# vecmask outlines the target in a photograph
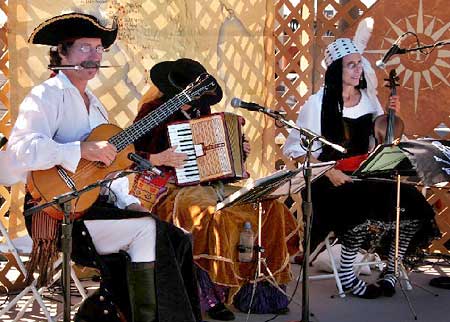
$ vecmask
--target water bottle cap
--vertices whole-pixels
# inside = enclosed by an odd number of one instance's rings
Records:
[[[247,221],[244,223],[244,229],[251,229],[252,227],[251,223]]]

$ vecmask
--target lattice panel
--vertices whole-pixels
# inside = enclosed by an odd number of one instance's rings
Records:
[[[11,205],[11,195],[8,189],[2,186],[0,186],[0,220],[5,227],[8,227],[8,221],[5,217],[5,216],[9,210]],[[0,236],[0,242],[2,237],[4,236]]]
[[[24,274],[20,270],[20,268],[15,258],[10,252],[6,254],[2,254],[7,260],[6,264],[1,268],[0,273],[0,293],[8,293],[16,291],[21,290],[26,286]],[[16,274],[15,278],[10,277],[12,272],[15,276]]]
[[[432,188],[428,201],[434,207],[436,214],[436,219],[438,226],[442,233],[442,238],[434,241],[430,247],[429,250],[433,252],[438,252],[446,254],[450,253],[450,193],[448,189],[444,189]]]
[[[312,28],[314,21],[314,0],[309,1],[300,1],[295,7],[290,1],[277,1],[275,8],[275,17],[276,23],[274,32],[275,54],[275,65],[276,105],[277,109],[287,112],[286,118],[294,120],[297,118],[297,113],[300,107],[308,96],[312,94],[310,85],[313,66],[313,50],[314,37]],[[276,129],[276,133],[277,138],[287,138],[287,133],[286,129]],[[284,159],[279,148],[277,150],[277,157]]]
[[[8,63],[8,42],[6,36],[6,28],[0,29],[0,71],[9,76],[8,65],[16,67],[10,81],[0,88],[0,102],[6,102],[8,111],[0,121],[0,131],[9,133],[8,121],[15,118],[18,105],[32,85],[36,84],[48,77],[47,64],[47,48],[28,45],[26,40],[33,27],[44,19],[74,6],[105,13],[109,21],[113,15],[118,14],[121,26],[119,40],[105,56],[105,63],[120,67],[102,71],[91,87],[108,108],[112,121],[121,126],[127,126],[136,114],[137,101],[148,85],[148,69],[155,63],[164,59],[174,59],[185,56],[200,60],[219,81],[224,91],[224,100],[215,110],[230,110],[229,101],[235,96],[286,111],[288,119],[295,120],[302,104],[321,84],[324,70],[321,64],[324,47],[335,38],[353,30],[362,15],[370,15],[373,8],[391,1],[379,0],[369,9],[362,0],[318,0],[317,19],[314,18],[314,0],[257,0],[251,1],[229,0],[196,1],[178,0],[163,2],[148,0],[129,1],[125,0],[77,0],[65,2],[37,0],[9,0],[10,16],[16,21],[9,38],[11,47],[15,50]],[[249,161],[253,177],[259,177],[268,172],[273,165],[295,166],[281,154],[280,145],[288,135],[286,129],[266,128],[272,125],[261,114],[237,111],[247,118],[245,131],[252,144],[252,151]],[[21,200],[20,189],[16,188],[17,195],[12,198],[14,212],[19,211]],[[7,12],[7,1],[0,0],[0,10]],[[417,8],[422,0],[412,0]],[[377,57],[370,60],[377,60],[383,52],[376,52]],[[449,119],[445,118],[442,126],[448,125]],[[15,103],[9,108],[9,100]],[[442,51],[445,59],[449,55]],[[449,138],[448,131],[443,137]]]
[[[314,17],[314,0],[291,1],[287,0],[278,0],[276,4],[276,9],[275,13],[276,25],[274,33],[275,53],[276,104],[277,108],[286,111],[288,119],[296,120],[299,109],[310,95],[319,89],[323,81],[324,68],[321,64],[323,55],[323,49],[336,37],[340,37],[348,28],[352,27],[367,10],[367,6],[361,0],[326,0],[318,1],[317,18]],[[288,135],[287,129],[276,129],[276,139],[278,144],[282,144]],[[289,160],[283,156],[280,149],[277,149],[277,159],[290,167],[295,165]]]
[[[359,17],[368,9],[361,1],[336,1],[332,0],[324,1],[318,0],[317,17],[314,17],[314,0],[302,0],[298,1],[278,0],[275,6],[275,27],[274,32],[275,56],[276,108],[285,111],[287,119],[296,120],[298,112],[308,97],[320,87],[323,77],[324,69],[321,65],[323,54],[323,48],[341,34],[350,26],[359,21]],[[288,130],[284,128],[275,129],[276,157],[275,163],[277,167],[284,164],[290,168],[297,165],[282,155],[281,147],[288,135]],[[294,196],[294,209],[301,213],[298,203],[302,199],[298,196]]]
[[[373,63],[383,55],[400,33],[409,30],[415,31],[422,40],[428,44],[434,41],[448,39],[450,35],[448,16],[441,8],[446,8],[444,1],[438,0],[431,2],[422,0],[404,1],[393,10],[391,1],[384,0],[372,1],[348,0],[317,0],[317,18],[314,17],[314,1],[306,0],[276,0],[274,39],[275,51],[276,108],[286,111],[288,119],[296,120],[298,112],[307,98],[322,86],[325,69],[322,63],[324,48],[337,37],[353,37],[354,31],[362,17],[371,16],[375,17],[375,29],[365,55]],[[427,58],[419,55],[393,58],[389,68],[397,68],[397,72],[402,78],[402,88],[400,93],[403,97],[402,104],[403,115],[407,123],[407,134],[411,137],[416,134],[448,139],[450,135],[449,128],[449,115],[446,103],[442,102],[434,106],[431,102],[442,100],[443,88],[450,86],[449,74],[450,57],[448,48],[442,48]],[[450,215],[448,208],[450,200],[445,193],[437,193],[434,197],[442,207],[438,215],[441,229],[445,232],[443,240],[436,242],[432,245],[443,245],[450,237]],[[276,166],[296,167],[296,165],[282,155],[281,148],[288,134],[286,128],[276,129]],[[380,98],[380,102],[386,102],[388,92],[382,87],[386,72],[377,69]],[[413,46],[414,36],[402,43],[403,47]],[[444,247],[432,246],[444,252]],[[440,131],[432,130],[441,127]]]
[[[8,253],[4,253],[6,254],[1,254],[8,260],[4,264],[0,269],[0,293],[4,293],[7,291],[13,291],[24,288],[24,277],[23,273],[17,274],[20,270],[16,261],[13,255]],[[8,230],[10,222],[10,218],[5,216],[9,212],[11,204],[11,195],[9,190],[2,186],[0,186],[0,219],[1,223]],[[5,236],[0,236],[0,243],[5,241]]]
[[[6,22],[0,29],[0,69],[1,79],[5,81],[0,82],[0,132],[7,136],[10,131],[10,114],[9,92],[10,86],[9,79],[9,53],[8,48],[7,27],[8,29]],[[8,5],[6,0],[0,0],[0,16],[8,16]]]
[[[37,23],[68,8],[78,7],[96,14],[103,13],[109,22],[115,14],[119,19],[119,39],[104,56],[104,62],[118,68],[104,69],[90,85],[109,111],[111,120],[122,127],[128,126],[137,113],[137,102],[149,84],[148,69],[161,60],[189,57],[199,60],[218,80],[224,90],[224,100],[214,108],[218,111],[230,110],[229,103],[232,97],[236,96],[263,104],[267,98],[266,75],[266,49],[265,45],[266,19],[266,7],[270,7],[271,1],[263,0],[248,1],[228,0],[199,1],[176,0],[168,2],[158,2],[150,0],[129,1],[125,0],[76,0],[65,2],[26,0],[11,0],[10,5],[26,8],[26,14],[20,11],[14,12],[14,46],[18,53],[11,61],[11,66],[21,66],[20,76],[15,81],[12,96],[16,105],[12,108],[15,111],[30,87],[48,77],[46,66],[48,62],[47,48],[40,48],[28,45],[25,40]],[[245,116],[247,120],[245,131],[253,146],[253,152],[249,158],[250,172],[256,177],[268,172],[262,149],[265,123],[261,115],[233,110]]]

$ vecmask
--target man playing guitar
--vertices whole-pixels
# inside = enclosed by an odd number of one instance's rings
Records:
[[[84,141],[92,130],[100,125],[108,123],[107,112],[96,96],[87,87],[88,82],[96,76],[102,59],[103,52],[114,43],[118,30],[116,22],[111,28],[103,26],[95,16],[75,12],[54,17],[45,21],[34,30],[29,39],[30,43],[52,46],[50,50],[50,68],[56,72],[53,77],[34,87],[21,104],[17,120],[11,134],[8,147],[14,162],[22,169],[21,180],[24,181],[30,173],[55,167],[70,174],[92,167],[92,161],[101,163],[108,168],[118,156],[117,147],[104,139]],[[138,199],[128,194],[129,188],[127,178],[123,177],[112,182],[108,191],[109,200],[114,199],[114,206],[98,208],[93,207],[86,211],[81,225],[74,225],[74,247],[80,243],[93,242],[93,248],[100,255],[126,251],[131,258],[132,265],[129,291],[135,295],[131,303],[134,321],[165,321],[166,308],[173,320],[197,321],[201,318],[196,310],[196,290],[188,291],[185,299],[179,299],[177,308],[166,307],[157,311],[156,284],[167,285],[166,280],[160,280],[154,269],[158,264],[156,251],[160,244],[157,234],[161,226],[140,203]],[[52,266],[52,259],[57,251],[56,244],[59,226],[57,219],[49,217],[45,211],[34,215],[30,231],[33,236],[34,246],[32,262],[41,269]],[[178,235],[186,243],[190,243],[176,227],[165,224],[163,228]],[[182,287],[190,283],[178,283],[177,287]],[[170,276],[175,280],[182,277]],[[120,220],[112,214],[119,214]],[[188,303],[183,307],[180,303]],[[192,310],[184,310],[188,306]],[[92,238],[86,238],[87,233]]]

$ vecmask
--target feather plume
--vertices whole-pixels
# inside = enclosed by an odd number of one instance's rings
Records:
[[[357,28],[354,36],[353,41],[357,47],[360,52],[363,53],[368,43],[372,33],[374,24],[374,20],[372,17],[368,17],[362,20],[361,20]]]
[[[101,25],[106,27],[108,24],[108,17],[106,12],[105,11],[98,8],[90,7],[92,8],[82,8],[77,6],[73,6],[73,7],[66,9],[62,10],[61,13],[62,14],[77,13],[88,14],[93,16],[96,17]],[[113,27],[115,27],[114,24],[115,23],[113,20]]]

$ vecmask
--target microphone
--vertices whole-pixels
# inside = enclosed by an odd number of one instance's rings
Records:
[[[53,70],[78,70],[89,69],[110,68],[119,67],[121,66],[116,66],[100,65],[100,63],[96,61],[84,61],[77,65],[48,65],[48,69]]]
[[[392,45],[389,49],[384,55],[381,60],[376,61],[375,65],[380,69],[384,69],[386,66],[386,64],[390,58],[394,55],[398,54],[402,54],[406,53],[406,50],[399,47],[400,41],[401,43],[402,36],[400,36]]]
[[[250,111],[254,111],[266,113],[270,114],[285,115],[286,113],[282,111],[278,111],[270,109],[252,102],[247,102],[243,101],[236,97],[234,97],[231,101],[231,106],[235,108],[242,108]]]
[[[156,174],[157,175],[161,175],[162,171],[152,165],[148,159],[142,158],[142,157],[135,153],[129,153],[128,155],[128,159],[134,162],[141,171],[148,170]]]

